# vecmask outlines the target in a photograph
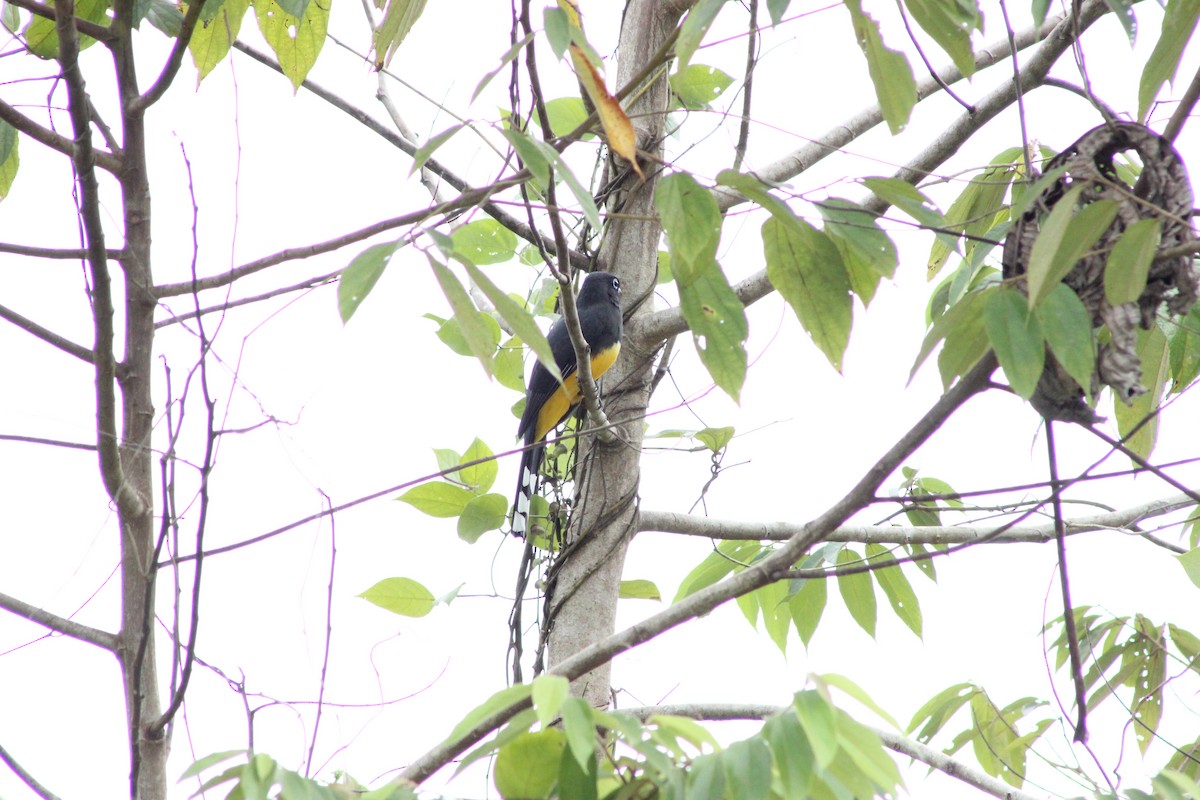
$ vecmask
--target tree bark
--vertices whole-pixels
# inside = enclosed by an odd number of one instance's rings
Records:
[[[643,341],[626,336],[619,360],[604,378],[603,397],[616,439],[605,442],[593,437],[584,440],[580,449],[576,505],[550,603],[550,662],[554,665],[614,632],[619,588],[626,549],[636,529],[636,497],[639,483],[642,430],[654,360],[659,341]],[[669,93],[665,72],[626,109],[634,124],[646,174],[644,181],[630,170],[607,206],[610,212],[620,210],[622,218],[609,225],[600,254],[601,265],[621,278],[626,323],[653,312],[653,291],[657,276],[657,255],[661,231],[653,198],[663,151],[663,133]],[[618,88],[631,80],[672,34],[687,4],[654,0],[632,0],[626,5],[619,44]],[[607,706],[610,698],[611,668],[607,663],[573,682],[572,691],[596,706]]]

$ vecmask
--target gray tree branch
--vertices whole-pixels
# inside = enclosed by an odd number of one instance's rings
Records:
[[[117,650],[117,638],[114,634],[82,624],[55,614],[6,594],[0,592],[0,607],[12,613],[53,631],[113,652]]]
[[[874,525],[843,525],[830,532],[825,541],[906,545],[915,544],[968,544],[978,541],[1005,543],[1045,543],[1055,540],[1054,522],[1044,524],[1011,526],[997,536],[995,526],[976,525],[913,527]],[[718,539],[764,541],[786,541],[800,532],[805,524],[784,521],[758,523],[698,516],[682,513],[645,510],[639,514],[638,531],[653,531]],[[1064,521],[1068,535],[1099,530],[1117,530],[1129,532],[1136,523],[1194,505],[1195,501],[1185,495],[1176,495],[1124,509]]]

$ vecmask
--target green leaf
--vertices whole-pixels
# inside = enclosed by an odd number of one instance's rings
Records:
[[[1186,574],[1193,584],[1200,588],[1200,548],[1194,548],[1177,557]]]
[[[1135,44],[1137,28],[1137,21],[1132,9],[1132,5],[1135,0],[1106,0],[1106,4],[1113,11],[1114,15],[1121,24],[1127,36],[1131,47]]]
[[[394,54],[424,10],[427,0],[389,0],[383,20],[375,31],[374,37],[375,67],[380,68],[389,64]]]
[[[837,579],[840,593],[853,619],[870,635],[874,638],[877,612],[874,585],[869,574],[862,572],[850,574],[839,575]],[[861,566],[864,560],[848,547],[838,552],[836,563],[838,567],[853,566]]]
[[[808,798],[812,781],[814,756],[803,728],[794,713],[782,713],[768,719],[763,728],[763,735],[770,746],[778,776],[782,784],[784,797],[795,798]]]
[[[448,744],[457,742],[488,718],[499,712],[510,708],[524,701],[531,696],[532,688],[530,684],[518,684],[498,691],[466,715],[455,727],[446,739],[443,744]]]
[[[458,324],[458,328],[470,352],[479,360],[489,377],[492,373],[492,360],[499,337],[488,323],[488,316],[478,311],[468,294],[452,271],[445,265],[437,261],[431,254],[427,253],[427,257],[437,279],[454,313],[454,317]],[[468,265],[468,271],[474,268]]]
[[[436,315],[426,313],[424,317],[437,323],[439,327],[436,334],[439,339],[456,354],[473,359],[474,355],[464,335],[460,324],[456,318],[444,319]],[[475,319],[483,329],[482,333],[492,344],[492,349],[498,347],[502,332],[498,322],[490,315],[477,312]],[[524,392],[524,379],[522,375],[516,390]]]
[[[519,337],[512,337],[498,349],[493,361],[494,374],[498,382],[504,387],[520,392],[525,391],[524,374],[523,351]]]
[[[711,427],[705,428],[695,433],[693,437],[712,452],[717,453],[726,447],[733,437],[736,429],[732,426],[726,426],[717,428]]]
[[[477,266],[482,266],[510,261],[515,255],[518,241],[515,234],[492,218],[483,218],[458,227],[450,234],[455,252]]]
[[[537,714],[538,721],[542,728],[548,728],[557,718],[569,692],[569,681],[561,676],[549,675],[542,675],[532,680],[532,699],[534,708]]]
[[[410,504],[427,515],[440,518],[447,518],[459,516],[470,501],[474,498],[474,494],[468,490],[456,485],[444,482],[431,482],[417,485],[407,491],[397,499]]]
[[[466,503],[461,512],[457,526],[457,533],[460,538],[469,543],[474,543],[484,533],[502,528],[506,519],[509,508],[509,499],[503,495],[493,493],[474,497]]]
[[[787,634],[792,623],[790,609],[787,598],[787,585],[783,582],[773,582],[755,591],[762,614],[764,627],[770,637],[782,653],[786,654]]]
[[[690,800],[721,800],[725,795],[725,788],[726,782],[722,756],[717,753],[702,755],[692,760],[687,769],[687,790],[686,797]]]
[[[861,0],[843,0],[850,13],[857,41],[867,60],[868,68],[882,112],[893,135],[898,133],[905,128],[917,99],[916,85],[910,65],[902,53],[889,49],[884,45],[877,21],[862,11]]]
[[[34,15],[25,29],[24,43],[29,52],[41,58],[57,58],[59,46],[56,23],[53,19]],[[74,7],[76,17],[107,26],[109,22],[107,12],[109,8],[109,0],[78,0]],[[82,51],[96,42],[94,38],[81,35],[79,39],[79,47]]]
[[[211,767],[235,757],[246,755],[249,751],[242,749],[235,749],[214,753],[197,760],[190,766],[185,771],[181,776],[180,780],[194,777]]]
[[[227,55],[233,42],[239,35],[241,25],[250,6],[250,0],[225,0],[219,4],[210,0],[205,5],[200,24],[197,24],[189,41],[188,48],[198,73],[198,82],[203,80]],[[207,20],[203,19],[211,7],[217,10],[215,16]]]
[[[969,683],[960,683],[944,689],[922,705],[915,713],[906,730],[911,736],[916,730],[916,740],[928,744],[955,713],[972,699],[979,689]]]
[[[719,265],[714,261],[698,276],[685,283],[681,278],[678,282],[681,309],[691,331],[698,354],[716,384],[737,402],[745,377],[748,362],[745,345],[748,334],[748,325],[743,304],[731,287]]]
[[[963,75],[968,77],[975,73],[975,61],[971,44],[971,31],[983,29],[983,20],[975,3],[971,0],[964,2],[948,2],[936,0],[906,0],[905,5],[916,21],[946,52]]]
[[[709,108],[711,102],[715,100],[732,84],[733,80],[728,74],[712,66],[694,64],[689,66],[681,73],[676,73],[670,77],[671,88],[675,92],[684,108],[695,110]]]
[[[790,597],[788,601],[793,623],[804,646],[808,646],[816,630],[827,601],[827,581],[823,579],[806,579],[801,588]]]
[[[807,690],[796,693],[793,700],[793,707],[810,745],[819,768],[824,769],[831,764],[838,751],[837,738],[837,727],[834,709],[827,699],[819,692],[814,690]]]
[[[875,544],[867,544],[865,549],[868,558],[874,563],[890,563],[894,565],[874,570],[872,574],[883,591],[894,611],[904,624],[918,637],[922,637],[923,619],[921,610],[915,593],[896,560],[885,546]]]
[[[884,748],[879,736],[873,731],[854,720],[844,712],[836,709],[838,743],[849,756],[863,776],[886,794],[891,794],[900,781],[899,771],[895,763]]]
[[[1156,326],[1147,331],[1139,330],[1136,351],[1142,366],[1142,383],[1148,391],[1138,396],[1127,406],[1121,402],[1114,402],[1114,414],[1120,433],[1128,447],[1143,458],[1148,458],[1156,445],[1158,426],[1158,415],[1149,416],[1157,410],[1164,394],[1165,383],[1169,376],[1169,357],[1165,334]]]
[[[410,176],[422,169],[434,152],[457,133],[464,128],[465,124],[460,123],[453,126],[432,137],[423,145],[419,148],[413,156],[413,163],[409,171]]]
[[[602,226],[595,200],[589,191],[583,186],[557,151],[548,144],[541,142],[535,142],[537,146],[543,155],[566,184],[580,205],[581,211],[587,224],[595,230],[601,230]]]
[[[381,580],[358,596],[380,607],[399,615],[411,617],[423,617],[431,611],[435,604],[435,599],[431,592],[421,584],[411,579],[402,577],[393,577]]]
[[[523,733],[501,749],[496,758],[494,769],[494,783],[497,790],[505,800],[538,800],[549,797],[558,777],[559,768],[565,747],[565,738],[562,731],[552,728],[546,730]]]
[[[623,599],[643,599],[661,601],[662,599],[660,591],[654,582],[643,579],[634,579],[620,581],[619,597]]]
[[[309,2],[302,17],[295,17],[285,12],[276,0],[255,0],[254,7],[260,31],[276,56],[284,75],[290,80],[294,88],[298,89],[315,63],[326,38],[331,0],[313,0]]]
[[[588,118],[589,114],[582,99],[578,97],[564,97],[550,100],[546,102],[546,116],[550,126],[551,132],[555,137],[564,137],[579,128]],[[586,134],[581,138],[585,141],[595,138],[593,134]]]
[[[1200,0],[1173,0],[1167,2],[1161,26],[1160,36],[1149,58],[1141,76],[1138,95],[1138,121],[1145,122],[1148,112],[1163,83],[1169,80],[1173,82],[1184,48],[1192,37],[1200,14]]]
[[[674,173],[661,180],[655,192],[655,204],[670,246],[673,273],[680,284],[693,282],[707,265],[714,263],[721,232],[721,215],[715,199],[710,191],[702,187],[687,173]]]
[[[529,169],[537,186],[546,187],[550,184],[550,164],[535,140],[518,130],[507,128],[501,132],[513,146],[525,167]],[[531,246],[521,250],[520,261],[528,266],[542,262],[541,255],[537,248]]]
[[[684,598],[720,580],[731,572],[743,568],[751,562],[763,549],[759,542],[730,540],[724,540],[699,564],[689,572],[682,582],[672,602],[677,603]]]
[[[965,373],[987,352],[988,342],[983,323],[983,309],[990,294],[996,291],[995,287],[965,295],[960,301],[934,320],[910,371],[909,381],[938,343],[946,340],[939,361],[944,384],[947,388],[954,377]]]
[[[1128,227],[1113,247],[1106,264],[1104,275],[1105,296],[1109,304],[1114,306],[1138,301],[1146,285],[1149,269],[1158,249],[1161,238],[1161,223],[1156,217],[1136,221]]]
[[[770,792],[772,781],[772,759],[770,747],[760,737],[734,742],[720,754],[726,774],[728,787],[737,787],[737,800],[766,800]]]
[[[1091,316],[1082,302],[1071,288],[1061,283],[1053,288],[1035,310],[1043,334],[1055,357],[1071,377],[1082,387],[1089,391],[1095,364],[1095,351]]]
[[[563,726],[570,752],[581,766],[586,766],[588,762],[595,754],[597,741],[593,709],[586,701],[580,698],[569,697],[564,700],[561,710]]]
[[[531,708],[526,708],[511,716],[499,733],[457,760],[457,764],[453,774],[457,776],[473,763],[481,759],[490,757],[518,737],[532,729],[536,720],[536,712]]]
[[[483,459],[487,459],[478,464],[460,470],[452,476],[452,480],[462,483],[477,493],[485,492],[493,486],[498,473],[498,465],[494,457],[493,451],[479,438],[475,438],[463,454],[459,463],[466,463]]]
[[[984,237],[991,229],[998,215],[1005,212],[1004,199],[1006,192],[1017,172],[1011,161],[1020,155],[1020,149],[1011,149],[1003,152],[992,161],[993,165],[968,182],[961,193],[952,203],[945,215],[947,226],[954,230],[961,230],[965,236],[965,250],[968,257],[974,254],[981,244],[976,237]],[[939,237],[933,245],[930,253],[927,278],[933,279],[954,251],[954,246]],[[989,237],[997,240],[1002,237]]]
[[[726,0],[698,0],[691,7],[680,28],[680,32],[674,48],[677,61],[677,73],[686,71],[691,57],[699,45]]]
[[[1200,374],[1200,304],[1196,304],[1177,324],[1171,327],[1168,335],[1170,363],[1172,379],[1171,393],[1180,392],[1193,383]]]
[[[871,191],[882,200],[904,212],[925,227],[935,231],[935,235],[952,251],[957,250],[958,236],[943,231],[951,227],[942,213],[930,199],[908,182],[897,178],[866,178],[861,182]]]
[[[343,324],[348,322],[362,302],[368,295],[387,266],[393,254],[403,246],[402,240],[395,242],[373,245],[356,256],[340,275],[338,286],[338,301],[339,311]]]
[[[829,237],[806,222],[796,219],[789,225],[777,215],[763,223],[762,232],[768,277],[772,284],[792,307],[802,325],[836,370],[841,371],[843,355],[848,344],[852,321],[852,302],[850,296],[850,284],[838,250]]]
[[[598,761],[594,752],[589,752],[582,765],[569,750],[564,752],[560,764],[556,795],[561,798],[578,798],[578,800],[598,800]]]
[[[568,15],[562,8],[548,7],[543,10],[543,27],[552,50],[558,59],[562,59],[566,53],[571,41],[571,24]]]
[[[857,204],[840,198],[829,198],[817,206],[825,222],[824,232],[838,249],[853,292],[868,306],[881,278],[891,278],[898,263],[896,247],[886,233],[877,225],[875,216]]]
[[[1163,711],[1163,687],[1166,681],[1166,642],[1161,629],[1153,628],[1146,637],[1147,643],[1141,668],[1138,670],[1134,684],[1133,702],[1134,732],[1142,755],[1154,740]]]
[[[1044,367],[1045,346],[1038,319],[1027,307],[1026,299],[1015,289],[1002,286],[999,291],[992,293],[984,307],[984,324],[990,341],[1014,391],[1027,401],[1033,395]]]
[[[528,345],[538,359],[547,369],[557,382],[562,380],[561,375],[546,337],[538,327],[531,314],[520,304],[494,284],[483,272],[471,264],[465,264],[466,269],[471,279],[494,306],[497,312],[508,324],[515,335]]]
[[[178,38],[184,15],[178,6],[166,0],[148,0],[145,17],[153,27],[171,38]]]
[[[1027,276],[1030,308],[1036,306],[1054,286],[1070,273],[1082,255],[1088,252],[1110,225],[1115,217],[1117,208],[1115,201],[1103,200],[1088,205],[1076,212],[1074,208],[1084,187],[1076,185],[1056,204],[1042,225],[1030,253]]]
[[[819,684],[836,688],[848,695],[870,710],[896,730],[901,729],[896,721],[859,686],[849,678],[835,673],[827,673],[810,677]]]
[[[486,86],[517,57],[523,48],[530,44],[535,39],[535,33],[530,33],[512,45],[501,59],[498,66],[484,75],[482,79],[478,82],[470,98],[470,102],[474,102]]]
[[[19,137],[16,129],[7,123],[0,121],[0,200],[8,196],[16,176],[20,164],[19,151]]]

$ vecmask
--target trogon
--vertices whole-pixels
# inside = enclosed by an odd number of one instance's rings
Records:
[[[526,445],[520,464],[518,484],[512,522],[512,534],[523,537],[526,531],[531,498],[545,448],[539,443],[564,420],[582,398],[578,382],[576,355],[564,319],[560,318],[550,328],[547,339],[562,378],[560,384],[540,361],[535,362],[527,387],[526,404],[517,432]],[[582,333],[590,349],[591,376],[597,379],[609,369],[619,356],[622,328],[619,279],[611,273],[599,271],[586,275],[576,299]]]

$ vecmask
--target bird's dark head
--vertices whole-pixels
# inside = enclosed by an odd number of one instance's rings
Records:
[[[601,271],[591,272],[586,276],[579,293],[578,300],[581,304],[585,302],[597,302],[606,297],[614,306],[620,307],[620,279],[612,273]]]

